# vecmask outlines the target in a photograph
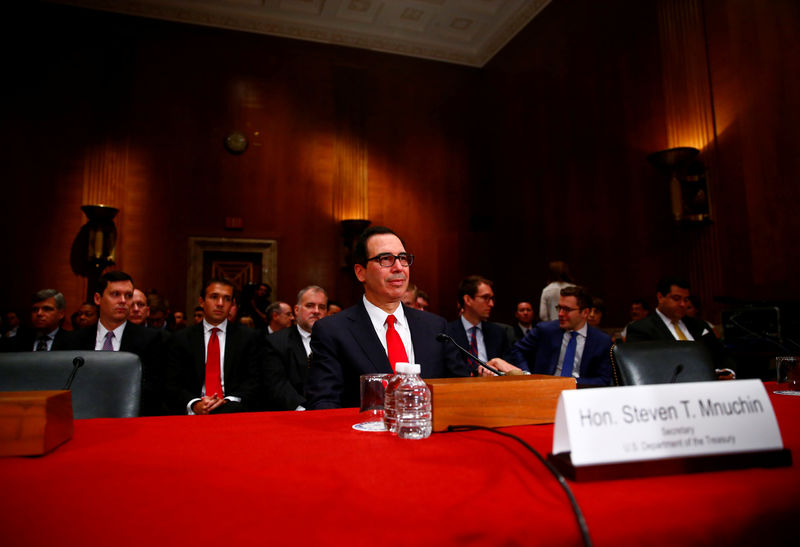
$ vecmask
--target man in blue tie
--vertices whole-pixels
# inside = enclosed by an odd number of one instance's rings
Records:
[[[612,344],[610,337],[602,331],[587,324],[587,320],[592,304],[592,297],[584,287],[571,286],[562,289],[557,308],[559,320],[540,323],[530,330],[512,349],[511,364],[499,358],[491,359],[488,364],[504,372],[517,368],[539,374],[574,377],[579,385],[592,386],[610,385],[611,381],[610,349]]]

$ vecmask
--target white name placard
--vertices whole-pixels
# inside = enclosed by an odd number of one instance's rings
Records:
[[[766,390],[758,379],[619,387],[562,391],[557,405],[553,444],[553,454],[571,452],[571,461],[574,466],[602,464],[667,458],[782,449],[783,445],[777,421]]]

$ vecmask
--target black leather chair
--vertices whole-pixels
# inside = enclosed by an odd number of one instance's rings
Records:
[[[85,362],[78,370],[71,387],[72,393],[73,415],[75,419],[94,418],[135,417],[139,415],[141,392],[141,362],[138,356],[127,352],[61,351],[41,352],[0,353],[0,391],[63,390],[73,369],[73,360],[80,356]]]
[[[611,353],[612,368],[615,385],[635,385],[658,384],[678,382],[694,382],[711,381],[717,379],[711,352],[702,344],[684,341],[655,341],[619,344],[612,346]]]

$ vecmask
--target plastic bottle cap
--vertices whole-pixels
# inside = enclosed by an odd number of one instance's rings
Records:
[[[395,369],[397,373],[408,374],[419,374],[422,367],[418,364],[404,363],[399,362],[395,364]]]

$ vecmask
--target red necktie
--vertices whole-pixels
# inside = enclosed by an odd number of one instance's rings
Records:
[[[206,359],[205,382],[205,394],[210,397],[216,394],[220,397],[224,395],[221,383],[220,366],[220,348],[217,333],[221,329],[216,328],[212,328],[208,344]]]
[[[396,319],[393,315],[388,315],[386,320],[387,328],[386,337],[388,358],[393,371],[395,371],[396,362],[408,362],[407,354],[400,336],[394,326]]]

